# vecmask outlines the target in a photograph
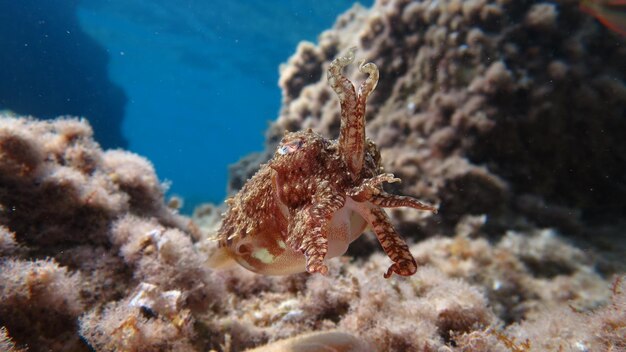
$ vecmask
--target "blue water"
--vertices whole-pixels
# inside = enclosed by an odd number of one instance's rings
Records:
[[[249,153],[263,149],[264,134],[269,122],[277,117],[281,99],[280,91],[277,85],[279,64],[286,61],[300,40],[315,41],[320,32],[331,27],[336,17],[353,5],[351,0],[326,1],[303,0],[267,1],[263,0],[239,1],[170,1],[85,0],[79,3],[78,19],[85,32],[102,45],[110,56],[109,75],[112,81],[123,88],[128,98],[122,128],[130,150],[147,157],[153,162],[160,178],[171,182],[170,194],[183,196],[187,211],[200,202],[221,202],[225,195],[227,182],[227,167]],[[361,2],[368,7],[371,1]]]

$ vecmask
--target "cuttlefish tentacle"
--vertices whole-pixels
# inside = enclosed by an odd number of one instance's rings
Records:
[[[369,200],[375,195],[380,194],[382,191],[380,185],[385,182],[392,183],[396,182],[400,182],[400,178],[395,178],[393,174],[386,173],[384,174],[380,174],[368,179],[365,179],[359,186],[355,187],[348,191],[347,195],[351,197],[355,201],[361,202]]]
[[[370,225],[373,231],[377,237],[383,249],[393,263],[384,275],[384,278],[388,278],[394,273],[403,276],[409,276],[414,274],[417,269],[417,264],[403,238],[399,236],[393,227],[389,218],[385,211],[379,207],[370,207],[363,208],[360,213]]]
[[[306,270],[310,273],[316,273],[327,274],[328,268],[324,263],[324,259],[328,251],[328,238],[324,231],[326,226],[336,212],[344,206],[346,200],[345,196],[338,193],[326,182],[321,182],[318,187],[313,204],[296,210],[290,220],[286,242],[295,251],[300,252],[305,255],[306,261]]]
[[[437,207],[427,204],[421,202],[413,197],[389,194],[383,191],[380,192],[380,193],[373,196],[369,201],[373,204],[385,208],[410,207],[418,210],[429,211],[434,212],[432,213],[437,214]]]
[[[352,47],[345,56],[337,58],[331,62],[328,72],[328,82],[330,86],[336,93],[340,101],[341,109],[341,124],[339,137],[338,141],[339,145],[339,153],[345,161],[353,180],[357,180],[363,167],[366,144],[365,141],[365,122],[364,115],[366,102],[368,95],[372,92],[376,85],[378,80],[378,68],[372,63],[363,64],[360,67],[361,72],[368,74],[368,78],[361,85],[357,94],[353,85],[341,72],[344,67],[353,62],[356,48]]]
[[[367,100],[368,96],[373,92],[377,85],[379,78],[379,72],[378,68],[375,64],[370,62],[368,63],[361,62],[359,66],[359,70],[360,72],[368,75],[367,79],[361,84],[358,91],[357,106],[357,115],[364,119],[365,111],[365,107]]]

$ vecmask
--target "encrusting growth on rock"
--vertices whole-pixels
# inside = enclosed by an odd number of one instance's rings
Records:
[[[341,107],[341,126],[338,140],[329,140],[310,130],[285,134],[272,159],[260,169],[228,203],[229,207],[218,235],[220,249],[213,258],[233,258],[241,265],[258,273],[274,275],[302,272],[328,274],[325,259],[343,255],[350,243],[360,236],[368,225],[372,228],[387,255],[393,262],[383,277],[389,278],[393,273],[408,277],[416,272],[417,265],[405,242],[396,232],[383,208],[406,207],[435,212],[436,208],[410,197],[387,194],[381,184],[400,181],[391,174],[383,173],[378,147],[365,137],[365,107],[367,98],[377,85],[379,74],[375,63],[361,63],[358,69],[369,76],[356,91],[353,85],[340,71],[353,62],[356,48],[351,48],[347,54],[334,60],[328,68],[328,83],[338,96]]]
[[[195,313],[216,310],[225,294],[223,286],[213,272],[203,264],[205,257],[195,248],[194,226],[191,220],[166,207],[164,200],[165,190],[149,161],[135,154],[120,150],[103,151],[93,139],[92,129],[86,120],[71,118],[42,121],[0,113],[0,351],[16,352],[29,351],[193,351]]]

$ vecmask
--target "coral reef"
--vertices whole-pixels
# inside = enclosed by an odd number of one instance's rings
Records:
[[[626,268],[621,254],[626,248],[623,217],[626,201],[623,155],[626,149],[622,136],[626,133],[626,53],[622,39],[579,11],[576,1],[430,1],[380,0],[369,10],[357,5],[339,18],[333,29],[320,34],[318,44],[302,43],[281,70],[283,104],[279,118],[267,132],[267,150],[250,156],[231,168],[231,191],[235,190],[256,171],[255,166],[269,159],[285,132],[311,128],[324,135],[339,136],[340,108],[323,75],[332,59],[357,44],[359,56],[375,62],[382,72],[378,87],[368,100],[367,133],[379,145],[385,169],[403,179],[404,183],[389,185],[394,192],[413,195],[441,205],[438,216],[424,219],[398,209],[391,213],[400,232],[411,234],[416,241],[433,234],[456,237],[431,239],[411,248],[446,274],[442,276],[462,279],[483,290],[478,296],[488,301],[490,314],[471,327],[453,327],[448,334],[436,331],[447,324],[433,322],[430,332],[409,343],[390,338],[381,326],[414,329],[416,313],[387,323],[387,316],[406,311],[406,306],[393,307],[376,302],[372,305],[386,316],[375,319],[353,318],[359,322],[370,321],[376,328],[359,336],[381,335],[377,346],[384,350],[415,350],[441,347],[442,341],[463,350],[543,350],[551,348],[605,350],[579,328],[588,315],[580,313],[596,308],[608,299],[605,278],[593,271],[609,276]],[[551,320],[572,337],[572,341],[548,334],[536,317],[543,311],[567,311],[562,320]],[[377,248],[363,238],[348,253],[363,259]],[[361,290],[354,306],[347,299],[329,311],[350,312],[366,306]],[[454,253],[481,261],[460,262],[448,253]],[[520,333],[509,325],[521,323],[529,333]],[[583,246],[595,256],[587,256],[573,244]],[[341,285],[331,279],[330,292]],[[431,254],[442,248],[441,260]],[[471,270],[477,264],[488,265],[475,272]],[[384,292],[386,288],[375,286],[375,293]],[[333,320],[350,321],[345,315]],[[355,69],[348,76],[357,77]]]
[[[7,333],[6,329],[4,327],[0,327],[0,351],[11,352],[22,352],[26,351],[24,349],[16,348],[14,344],[8,336]]]
[[[216,318],[216,324],[229,336],[228,344],[232,350],[241,350],[263,341],[284,338],[312,330],[339,330],[358,336],[376,351],[418,351],[445,348],[462,351],[510,351],[506,344],[516,340],[520,346],[526,339],[532,341],[530,350],[572,350],[578,344],[592,350],[604,350],[598,334],[611,334],[614,347],[625,341],[620,335],[624,321],[609,323],[605,318],[608,310],[617,320],[623,309],[618,302],[624,288],[614,288],[612,293],[609,283],[594,271],[595,260],[569,244],[552,230],[523,233],[510,232],[494,245],[484,239],[484,218],[465,217],[453,237],[438,236],[412,246],[411,251],[422,265],[413,277],[388,281],[379,272],[388,265],[389,259],[378,253],[352,263],[348,260],[329,262],[330,277],[299,275],[284,277],[264,277],[251,274],[240,268],[224,272],[229,293],[235,297],[226,310],[238,313]],[[559,311],[560,319],[549,315]],[[604,321],[591,326],[588,321]],[[612,328],[610,333],[603,332],[608,325]],[[551,267],[551,271],[542,271],[542,267]]]
[[[60,267],[57,263],[47,260],[24,261],[14,260],[5,260],[0,265],[0,295],[1,299],[0,312],[1,321],[9,327],[12,336],[19,341],[27,340],[29,345],[38,346],[46,346],[53,350],[63,350],[71,346],[75,348],[80,343],[75,333],[78,315],[83,311],[82,302],[79,296],[80,273],[69,274],[67,267]]]
[[[599,258],[575,247],[553,230],[509,231],[496,242],[488,241],[486,216],[464,216],[450,233],[434,233],[434,237],[410,247],[420,266],[413,277],[385,279],[381,274],[390,262],[381,252],[351,260],[345,257],[329,261],[329,276],[312,276],[306,273],[279,277],[260,276],[238,267],[213,271],[206,264],[207,255],[217,247],[206,235],[218,225],[217,209],[208,206],[198,211],[200,228],[165,206],[162,187],[145,159],[123,151],[102,152],[92,139],[86,121],[66,119],[51,121],[4,117],[0,120],[0,254],[0,344],[7,351],[122,351],[241,351],[256,347],[260,351],[300,350],[317,346],[349,350],[393,351],[450,349],[503,351],[528,349],[585,347],[590,350],[621,347],[624,343],[624,284],[617,279],[613,287],[594,270]]]
[[[414,276],[382,278],[391,261],[376,248],[372,234],[359,237],[348,255],[328,261],[328,276],[299,274],[277,277],[260,276],[238,267],[216,270],[209,268],[205,260],[218,246],[208,238],[219,226],[222,206],[204,206],[191,221],[165,204],[164,189],[148,160],[121,150],[102,151],[93,140],[90,126],[81,119],[40,120],[0,116],[0,350],[13,351],[246,351],[299,350],[318,343],[325,347],[379,351],[614,351],[626,349],[626,284],[624,254],[624,165],[625,50],[618,37],[576,9],[576,1],[441,0],[437,1],[380,0],[369,10],[356,6],[338,19],[334,28],[322,34],[318,45],[303,43],[282,70],[283,106],[280,117],[268,132],[268,150],[273,150],[285,131],[309,127],[334,138],[338,134],[340,109],[322,75],[331,59],[354,45],[381,69],[381,81],[368,106],[368,135],[380,146],[385,168],[405,180],[389,189],[442,204],[438,216],[425,219],[400,210],[389,213],[399,231],[409,237],[409,248],[419,266]],[[252,156],[235,173],[231,187],[240,187],[257,163]]]
[[[0,325],[18,346],[27,345],[30,351],[87,351],[87,342],[99,350],[141,350],[147,346],[188,346],[192,334],[187,327],[194,322],[187,310],[206,313],[218,307],[223,297],[222,286],[204,264],[204,257],[193,248],[199,234],[193,224],[167,207],[163,199],[164,188],[158,180],[150,163],[137,155],[119,150],[104,151],[93,141],[91,128],[84,120],[66,119],[47,121],[1,116],[0,122]],[[79,324],[83,340],[78,334]]]
[[[593,238],[580,222],[605,222],[621,218],[626,200],[623,156],[626,151],[622,136],[626,133],[626,51],[619,36],[607,30],[576,8],[576,1],[537,2],[493,1],[418,1],[376,1],[371,10],[357,6],[340,17],[334,27],[320,35],[318,44],[302,43],[281,70],[280,84],[283,91],[283,106],[278,119],[268,132],[268,149],[272,151],[284,132],[312,128],[325,136],[338,136],[340,109],[322,75],[332,58],[357,44],[359,56],[375,62],[381,71],[379,86],[369,99],[367,119],[368,136],[380,147],[385,168],[405,182],[392,188],[398,193],[415,195],[441,205],[440,217],[425,221],[413,220],[401,213],[402,225],[417,231],[416,222],[426,227],[441,225],[453,226],[465,214],[491,214],[490,221],[507,216],[507,224],[521,218],[535,225],[556,227],[581,237]],[[241,179],[249,164],[249,160],[239,169],[235,168],[234,179]]]

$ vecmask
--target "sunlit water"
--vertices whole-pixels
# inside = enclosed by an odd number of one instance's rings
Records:
[[[85,31],[105,47],[110,56],[109,74],[112,80],[123,88],[128,97],[122,132],[129,141],[129,149],[150,159],[155,165],[159,177],[171,181],[171,194],[181,195],[185,200],[187,211],[199,202],[220,202],[226,194],[227,166],[249,153],[263,149],[264,132],[269,122],[277,117],[281,98],[277,84],[279,64],[286,61],[300,40],[315,41],[318,34],[331,27],[336,17],[353,4],[348,0],[324,3],[298,0],[270,2],[260,0],[243,2],[221,1],[188,1],[182,2],[162,1],[143,1],[135,2],[86,0],[79,6],[79,20]]]

